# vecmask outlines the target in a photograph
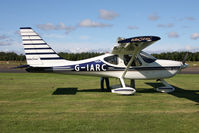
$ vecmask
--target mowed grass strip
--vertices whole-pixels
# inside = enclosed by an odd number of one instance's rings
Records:
[[[146,133],[147,132],[156,132],[169,133],[167,132],[185,133],[189,132],[194,133],[198,133],[199,121],[199,75],[179,74],[172,78],[167,80],[170,84],[176,87],[176,91],[170,94],[159,93],[151,86],[161,86],[155,80],[136,80],[136,87],[137,91],[135,95],[129,96],[124,96],[113,94],[110,92],[103,92],[99,89],[100,79],[99,77],[80,76],[55,74],[29,73],[0,73],[0,133],[6,133],[15,132],[19,133],[28,132],[81,132],[109,132],[113,133],[130,132]],[[120,82],[116,79],[111,79],[111,85],[117,84]]]

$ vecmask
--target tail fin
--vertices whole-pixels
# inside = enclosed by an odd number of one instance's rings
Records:
[[[22,38],[24,48],[25,52],[25,54],[27,62],[28,65],[38,67],[38,66],[45,67],[53,66],[66,65],[66,64],[68,61],[60,57],[37,33],[33,31],[31,27],[22,27],[21,26],[20,31]]]

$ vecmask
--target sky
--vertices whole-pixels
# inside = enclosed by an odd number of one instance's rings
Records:
[[[19,32],[19,27],[31,27],[57,52],[88,52],[86,51],[110,52],[116,43],[117,38],[120,37],[127,38],[139,36],[152,35],[161,37],[161,39],[144,50],[147,52],[154,53],[178,51],[190,51],[195,52],[199,51],[199,5],[199,1],[195,0],[150,0],[33,0],[0,0],[0,51],[7,52],[15,52],[19,54],[24,53],[22,42]]]

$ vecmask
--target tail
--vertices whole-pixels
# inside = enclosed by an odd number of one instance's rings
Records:
[[[46,43],[37,33],[33,31],[31,27],[22,27],[21,26],[20,31],[22,38],[25,54],[27,62],[27,64],[33,67],[48,67],[64,65],[68,64],[69,61],[66,60],[62,58]]]

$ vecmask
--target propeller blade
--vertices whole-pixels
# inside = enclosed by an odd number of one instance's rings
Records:
[[[188,51],[184,57],[183,61],[182,62],[184,66],[187,59],[188,55]]]

